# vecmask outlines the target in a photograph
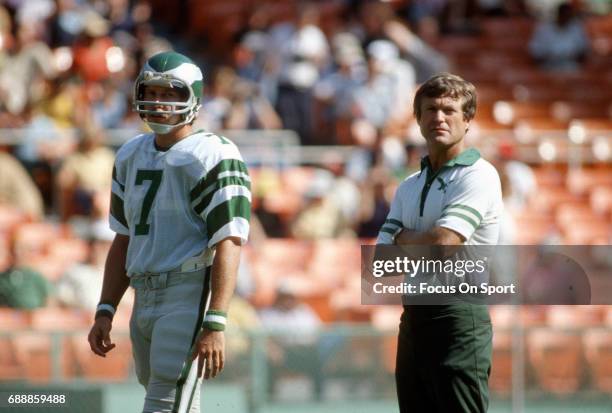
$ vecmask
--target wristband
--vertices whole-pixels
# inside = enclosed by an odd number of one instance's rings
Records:
[[[203,327],[210,330],[217,331],[224,331],[227,323],[227,313],[222,311],[216,310],[208,310],[204,318],[203,323]]]
[[[104,316],[109,318],[112,320],[116,311],[115,307],[109,304],[105,303],[99,303],[96,308],[95,319],[98,319],[100,317]]]

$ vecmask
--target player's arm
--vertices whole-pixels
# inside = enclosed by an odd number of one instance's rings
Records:
[[[104,274],[103,284],[100,303],[111,305],[115,310],[129,285],[129,279],[125,271],[126,263],[127,250],[129,242],[129,236],[120,234],[117,234],[112,243],[106,260]],[[110,340],[110,333],[112,326],[112,314],[103,312],[98,312],[92,328],[89,334],[88,339],[91,349],[94,353],[102,357],[116,346]]]
[[[240,257],[241,247],[241,239],[237,237],[227,237],[216,244],[216,252],[211,271],[211,294],[210,309],[207,315],[212,311],[221,314],[226,314],[235,288]],[[194,358],[198,356],[198,376],[201,376],[204,365],[205,367],[204,379],[214,377],[223,370],[225,359],[225,340],[223,331],[207,328],[206,323],[197,339],[192,356]]]

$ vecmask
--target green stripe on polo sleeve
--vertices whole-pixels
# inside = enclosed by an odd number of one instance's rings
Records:
[[[471,218],[463,214],[456,212],[449,212],[444,215],[446,216],[453,216],[458,217],[464,220],[474,227],[476,230],[479,224],[477,223]]]
[[[207,230],[209,239],[213,238],[216,232],[236,218],[242,218],[248,221],[250,220],[250,200],[245,196],[235,196],[230,199],[221,203],[213,208],[207,215],[206,220]]]
[[[447,206],[444,209],[444,211],[447,211],[455,209],[461,209],[465,211],[467,211],[471,213],[476,217],[477,217],[480,222],[483,218],[481,214],[475,209],[466,205],[458,204],[452,204]]]

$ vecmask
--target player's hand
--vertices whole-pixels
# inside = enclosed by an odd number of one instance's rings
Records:
[[[203,329],[200,333],[196,341],[192,355],[192,359],[198,357],[198,377],[202,377],[203,366],[205,362],[204,379],[214,378],[223,370],[225,359],[225,340],[223,332]]]
[[[95,321],[88,335],[88,339],[92,352],[102,357],[106,357],[106,354],[114,348],[115,344],[111,342],[110,336],[110,332],[112,328],[112,322],[110,318],[106,317],[98,317]]]

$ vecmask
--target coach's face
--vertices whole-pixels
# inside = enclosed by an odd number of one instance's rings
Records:
[[[424,97],[421,102],[420,116],[417,120],[422,134],[429,145],[447,148],[452,146],[461,141],[465,135],[469,126],[469,122],[465,117],[462,110],[462,106],[463,102],[461,98],[457,99],[450,97],[440,97],[436,98]]]

